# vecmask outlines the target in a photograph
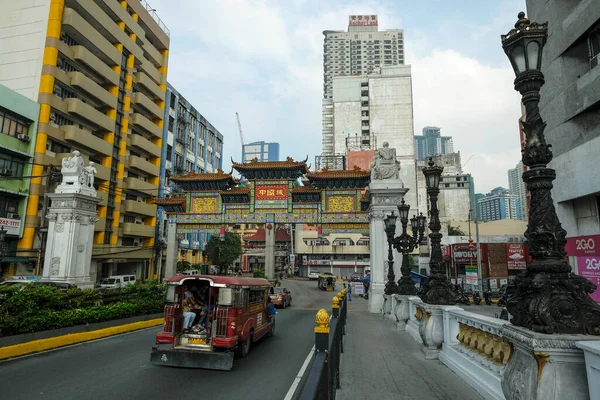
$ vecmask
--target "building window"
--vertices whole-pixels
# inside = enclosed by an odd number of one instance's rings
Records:
[[[172,147],[171,145],[167,145],[167,153],[166,157],[167,161],[171,161],[172,159]]]
[[[588,42],[589,57],[590,69],[596,67],[600,62],[600,25],[599,25],[589,34],[587,42]]]
[[[0,153],[0,176],[4,176],[19,177],[23,176],[24,162],[23,158],[18,158],[4,153]]]
[[[70,147],[61,144],[61,143],[54,141],[50,141],[50,146],[49,150],[55,153],[70,153],[71,151]]]
[[[12,218],[17,218],[18,216],[19,198],[0,195],[0,217],[7,218],[10,216]]]
[[[124,217],[124,222],[127,223],[135,223],[135,218],[134,216],[126,215]]]
[[[71,37],[65,33],[61,33],[60,38],[60,40],[69,46],[76,46],[80,44]]]
[[[30,122],[20,118],[8,112],[3,109],[0,109],[0,132],[10,136],[16,137],[20,134],[28,134]]]
[[[56,127],[64,125],[74,125],[74,121],[67,117],[54,111],[52,111],[50,117],[50,124]]]

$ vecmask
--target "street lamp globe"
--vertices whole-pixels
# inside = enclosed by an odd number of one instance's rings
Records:
[[[415,215],[413,215],[413,216],[410,220],[411,227],[419,229],[419,221],[417,216]]]
[[[384,220],[386,230],[395,230],[395,229],[397,218],[393,211],[391,214],[387,216]]]
[[[421,214],[417,217],[419,230],[424,230],[426,225],[426,217],[422,214],[424,213],[419,213]]]
[[[520,12],[514,28],[505,35],[501,35],[502,46],[511,63],[517,79],[534,72],[540,72],[541,68],[542,50],[546,42],[547,34],[547,23],[532,23],[525,16],[525,12]]]
[[[435,190],[439,188],[439,184],[441,175],[443,171],[443,167],[435,165],[432,157],[430,157],[428,164],[429,166],[423,168],[423,174],[425,175],[427,188],[429,190]]]
[[[397,206],[399,213],[400,219],[403,220],[408,220],[410,205],[407,205],[405,202],[404,198],[402,198],[401,203],[401,204]]]

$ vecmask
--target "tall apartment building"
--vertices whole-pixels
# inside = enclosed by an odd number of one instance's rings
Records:
[[[255,158],[259,161],[279,161],[279,151],[280,147],[279,143],[273,142],[255,141],[257,142],[247,143],[242,146],[242,158],[243,162],[249,162]]]
[[[454,152],[452,137],[450,136],[441,136],[441,128],[437,127],[428,126],[423,128],[421,136],[415,135],[414,139],[415,153],[417,160],[424,160],[433,155],[437,155],[450,154]]]
[[[164,113],[164,120],[168,121],[163,127],[163,133],[162,154],[160,166],[160,173],[159,198],[163,198],[173,193],[174,187],[169,181],[168,176],[192,173],[213,173],[222,168],[223,136],[186,98],[171,85],[167,84],[166,106]],[[206,234],[197,233],[188,235],[187,239],[180,243],[180,248],[192,250],[192,255],[185,258],[192,263],[201,263],[201,254],[197,251],[203,248],[207,240]],[[166,237],[166,215],[161,207],[158,207],[158,220],[162,222],[157,234],[157,240]]]
[[[16,246],[24,231],[30,179],[28,178],[31,174],[39,109],[39,104],[5,87],[0,84],[0,230],[6,231],[5,243],[0,245],[6,247],[7,252],[4,258],[0,257],[0,276],[11,275],[24,275],[33,272],[23,264],[19,264],[19,261],[29,261],[20,256]]]
[[[401,164],[400,177],[408,188],[416,188],[415,168],[413,111],[411,67],[404,65],[383,66],[375,73],[367,75],[347,76],[337,76],[333,78],[332,105],[333,105],[334,139],[333,145],[334,153],[346,155],[350,147],[349,142],[359,138],[364,150],[369,149],[373,150],[387,142],[391,148],[396,148],[397,161]],[[415,191],[408,191],[407,201],[411,200],[414,207],[417,203]],[[347,168],[354,168],[349,164]]]
[[[135,273],[142,278],[153,274],[148,269],[148,260],[152,257],[155,238],[156,207],[150,202],[158,194],[169,42],[169,32],[156,13],[144,0],[41,0],[34,2],[0,0],[1,13],[11,18],[0,18],[0,31],[13,33],[3,38],[0,50],[0,83],[40,103],[40,113],[24,232],[18,247],[33,263],[45,239],[45,194],[53,190],[44,172],[49,165],[61,165],[61,159],[78,149],[85,160],[96,162],[96,184],[101,202],[98,208],[99,220],[95,226],[92,274],[95,269],[98,277],[116,273]]]
[[[478,206],[481,219],[483,222],[489,221],[507,219],[514,219],[518,220],[522,219],[521,214],[520,201],[519,196],[512,194],[506,189],[501,187],[497,187],[478,200]]]
[[[551,33],[544,48],[541,69],[545,76],[545,85],[541,88],[540,113],[547,125],[545,131],[547,142],[552,145],[553,159],[549,166],[555,169],[557,177],[552,192],[558,215],[568,237],[600,234],[599,206],[600,202],[600,178],[594,166],[600,152],[600,121],[598,117],[600,110],[600,1],[566,2],[558,0],[550,0],[541,4],[535,1],[527,0],[528,17],[533,21],[548,22]]]
[[[365,75],[377,71],[380,66],[404,65],[404,43],[403,30],[399,29],[378,31],[378,15],[350,15],[349,19],[348,32],[328,30],[324,31],[324,76],[322,124],[322,149],[323,155],[335,154],[334,142],[333,89],[333,77],[338,76]]]
[[[509,191],[513,194],[519,197],[521,219],[526,220],[528,215],[527,208],[527,193],[524,181],[523,181],[522,177],[524,170],[522,161],[519,162],[514,169],[508,169]]]

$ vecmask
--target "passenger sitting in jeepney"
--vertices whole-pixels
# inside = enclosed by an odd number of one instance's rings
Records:
[[[183,329],[184,332],[189,332],[193,325],[194,320],[196,316],[196,315],[192,310],[191,305],[190,307],[191,301],[190,303],[189,298],[185,298],[183,302],[183,314],[184,318]]]

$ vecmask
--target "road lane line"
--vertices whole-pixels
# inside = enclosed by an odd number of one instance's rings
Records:
[[[303,377],[314,354],[315,350],[315,346],[314,344],[303,364],[298,374],[294,380],[284,399],[285,400],[290,400],[292,399],[299,384]]]

